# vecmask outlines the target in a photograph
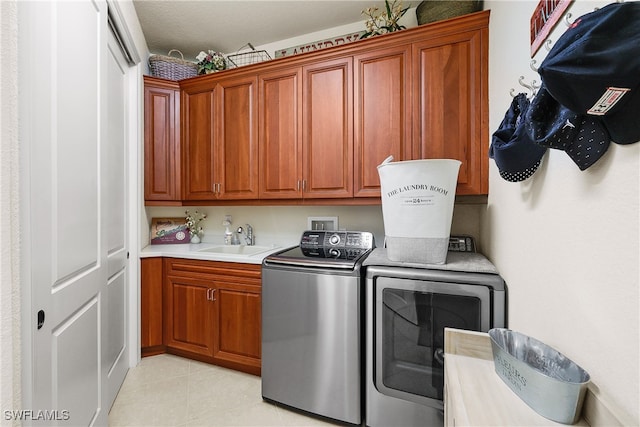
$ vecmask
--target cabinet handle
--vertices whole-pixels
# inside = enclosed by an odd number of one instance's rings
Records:
[[[302,190],[305,191],[306,191],[306,180],[302,180]]]
[[[211,291],[211,301],[216,301],[215,297],[215,293],[216,289],[210,289]]]

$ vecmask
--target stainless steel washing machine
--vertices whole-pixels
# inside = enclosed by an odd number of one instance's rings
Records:
[[[506,327],[506,286],[493,265],[481,254],[449,252],[445,265],[424,265],[393,262],[387,259],[385,249],[380,248],[374,250],[363,263],[366,273],[366,364],[365,377],[366,399],[366,425],[374,427],[444,426],[443,392],[444,380],[444,328],[449,327],[485,332],[494,327]]]
[[[269,256],[263,261],[262,276],[262,395],[265,400],[331,419],[358,425],[362,424],[364,399],[362,375],[364,365],[363,342],[364,319],[362,261],[374,246],[373,234],[367,232],[329,231],[308,231],[303,233],[300,245]]]

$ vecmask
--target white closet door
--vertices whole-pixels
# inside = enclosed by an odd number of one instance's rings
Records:
[[[107,142],[105,148],[106,173],[103,188],[105,204],[108,279],[106,293],[106,327],[104,356],[108,371],[108,382],[107,406],[111,406],[126,375],[128,368],[128,309],[127,298],[129,294],[128,271],[128,249],[127,244],[129,228],[128,223],[128,155],[127,132],[130,113],[128,106],[128,76],[129,66],[113,32],[109,30],[107,60]]]
[[[107,30],[107,10],[105,1],[21,2],[19,6],[21,33],[21,101],[27,105],[21,108],[21,132],[27,153],[28,184],[25,196],[29,198],[25,224],[28,251],[27,256],[32,311],[31,346],[31,393],[25,398],[35,412],[34,425],[107,425],[107,375],[109,367],[105,357],[104,343],[119,339],[106,336],[109,302],[118,287],[117,273],[110,271],[109,248],[118,248],[117,239],[108,235],[112,213],[108,205],[110,191],[108,169],[111,165],[108,148],[106,86]]]

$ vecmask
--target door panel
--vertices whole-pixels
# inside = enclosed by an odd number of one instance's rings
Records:
[[[395,162],[410,159],[411,128],[410,121],[410,82],[411,74],[410,61],[411,49],[409,45],[375,51],[355,56],[354,91],[355,100],[354,111],[355,128],[354,133],[354,197],[380,197],[380,182],[377,168],[388,156],[393,155]]]
[[[215,157],[214,146],[214,126],[213,122],[214,104],[214,90],[208,90],[203,92],[191,93],[183,91],[181,104],[184,108],[182,113],[184,128],[184,149],[183,154],[184,186],[183,193],[185,200],[213,200],[216,196],[214,168]]]
[[[109,408],[115,399],[128,370],[127,302],[128,288],[128,249],[127,245],[128,227],[127,221],[128,207],[127,198],[129,185],[128,181],[127,130],[131,111],[128,107],[127,73],[129,66],[112,31],[109,32],[107,59],[107,140],[104,148],[106,169],[103,181],[105,214],[104,221],[107,256],[107,270],[106,307],[105,311],[106,321],[106,343],[103,354],[106,368],[108,373],[107,382],[108,386],[107,403]]]
[[[106,304],[108,308],[108,325],[105,358],[110,376],[109,381],[114,381],[113,388],[113,399],[122,383],[127,371],[126,365],[123,372],[118,372],[118,377],[112,377],[112,374],[119,369],[119,363],[125,363],[123,356],[126,349],[127,338],[126,331],[126,313],[125,306],[127,291],[125,270],[123,269],[108,281],[106,297]]]
[[[260,367],[261,347],[261,336],[260,306],[261,302],[260,293],[256,292],[229,289],[225,289],[223,284],[217,283],[216,303],[217,307],[217,313],[215,325],[218,339],[216,345],[214,357],[225,359],[238,359],[251,358]]]
[[[163,278],[164,274],[163,265],[163,258],[143,258],[141,261],[141,273],[140,296],[141,303],[140,324],[140,341],[142,349],[142,356],[154,354],[164,351],[163,342],[162,330],[163,308]]]
[[[96,408],[100,408],[101,404],[100,387],[101,382],[99,348],[101,335],[99,302],[97,298],[93,298],[81,307],[78,312],[72,315],[55,328],[52,332],[52,349],[55,356],[54,369],[52,373],[52,399],[53,407],[68,411],[70,425],[90,425],[96,415]]]
[[[104,167],[102,161],[105,132],[102,126],[106,116],[102,72],[106,50],[106,4],[102,2],[40,2],[33,5],[22,4],[21,25],[38,30],[29,32],[34,38],[24,42],[28,46],[33,45],[33,50],[46,45],[47,58],[36,58],[47,63],[47,67],[25,65],[29,82],[35,82],[25,96],[30,110],[21,118],[25,141],[29,143],[29,172],[30,184],[28,225],[30,241],[28,254],[32,296],[33,346],[31,408],[41,410],[69,410],[69,419],[53,420],[53,424],[90,424],[106,425],[107,414],[104,397],[106,372],[100,352],[103,338],[103,295],[107,280],[106,257],[106,238],[103,232],[102,184]],[[44,313],[44,322],[38,327],[36,320],[38,311]],[[83,52],[83,67],[76,67],[78,52]],[[41,420],[42,424],[51,426],[52,420]]]
[[[176,90],[164,82],[162,83],[168,87],[155,87],[155,82],[145,86],[144,136],[145,140],[144,167],[144,186],[145,200],[177,201],[181,199],[180,158],[180,92],[176,83]]]
[[[126,276],[127,206],[123,199],[127,194],[127,144],[123,136],[126,126],[125,67],[108,51],[107,6],[103,0],[77,2],[20,2],[19,7],[20,32],[30,36],[21,39],[20,46],[27,51],[42,50],[42,54],[32,57],[25,55],[19,69],[25,74],[21,84],[21,132],[25,150],[25,168],[28,179],[24,233],[25,254],[30,312],[28,353],[23,361],[27,380],[23,400],[27,408],[48,413],[43,419],[27,420],[27,424],[56,425],[107,425],[108,410],[115,392],[110,392],[111,379],[115,379],[113,390],[117,390],[126,372]],[[83,58],[81,68],[77,64],[79,56]]]
[[[344,198],[351,197],[353,193],[353,115],[352,58],[345,58],[332,61],[325,61],[320,64],[303,67],[304,91],[305,95],[303,112],[304,186],[304,198]]]
[[[477,142],[486,140],[487,136],[482,131],[487,114],[486,96],[482,92],[486,91],[483,56],[487,54],[483,38],[487,36],[482,30],[462,33],[414,44],[413,51],[414,81],[416,85],[414,99],[414,140],[413,159],[446,158],[456,159],[462,162],[458,178],[457,194],[486,194],[486,178],[488,163],[486,159],[488,144]]]
[[[211,293],[212,285],[206,281],[194,279],[166,276],[165,283],[164,301],[165,305],[164,320],[164,331],[167,348],[181,350],[209,357],[213,357],[213,325],[214,319]]]
[[[302,162],[302,84],[301,69],[298,67],[291,69],[259,76],[260,103],[259,122],[260,193],[259,198],[302,198]]]
[[[225,199],[256,199],[258,195],[258,150],[257,127],[257,77],[245,77],[220,81],[216,89],[218,93],[219,101],[216,117],[218,120],[217,125],[216,148],[216,169],[217,181],[220,185],[220,193],[218,197]]]

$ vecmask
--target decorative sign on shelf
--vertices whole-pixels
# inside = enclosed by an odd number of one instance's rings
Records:
[[[530,23],[531,37],[531,57],[534,56],[559,20],[572,2],[574,0],[540,0],[531,17]]]
[[[185,218],[181,217],[182,218],[152,218],[151,231],[150,229],[151,244],[185,244],[190,243],[190,239],[189,230],[187,226]]]
[[[361,30],[360,32],[352,33],[336,37],[326,39],[296,46],[285,49],[276,50],[275,54],[275,58],[294,55],[318,50],[339,45],[353,42],[359,40],[361,36],[366,32]]]

